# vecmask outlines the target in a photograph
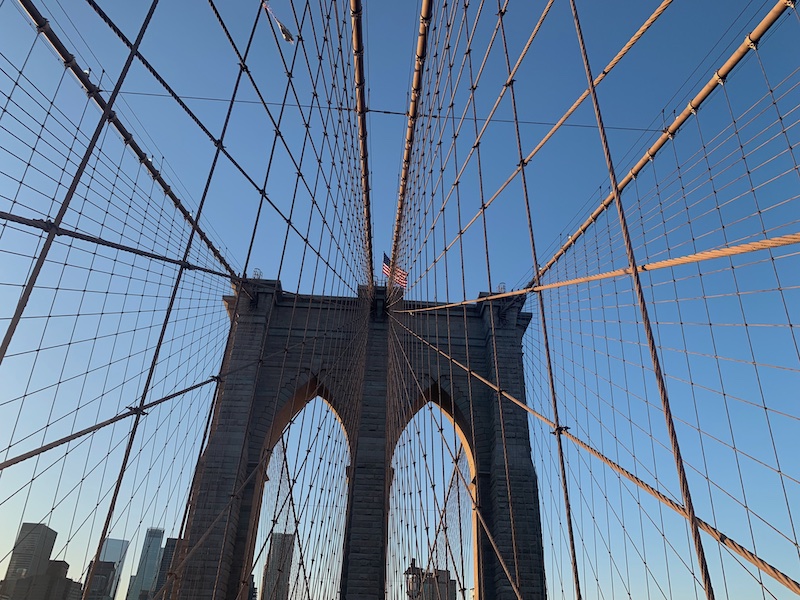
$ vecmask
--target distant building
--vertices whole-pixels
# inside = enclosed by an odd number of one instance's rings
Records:
[[[12,581],[23,578],[43,575],[48,571],[50,557],[56,540],[57,533],[45,525],[37,523],[23,523],[16,539],[4,581]]]
[[[277,533],[273,532],[271,542],[263,575],[261,595],[261,600],[289,600],[289,580],[291,571],[295,537],[293,533]]]
[[[154,593],[161,589],[167,583],[167,578],[172,561],[176,548],[178,540],[175,538],[167,538],[167,539],[161,553],[161,559],[156,581],[151,591]],[[163,596],[165,598],[169,598],[169,590],[168,588]]]
[[[158,528],[148,528],[145,537],[136,574],[131,579],[127,594],[127,600],[140,600],[143,591],[147,599],[154,588],[159,569],[161,560],[161,542],[165,530]]]
[[[107,561],[98,561],[97,566],[95,567],[88,595],[88,600],[113,600],[114,596],[114,583],[117,578],[117,570],[115,562]],[[89,572],[91,572],[93,565],[93,560],[89,567]]]
[[[408,600],[456,600],[456,581],[450,578],[450,574],[448,570],[435,569],[430,571],[416,565],[416,561],[412,558],[411,566],[405,571]]]
[[[100,561],[114,563],[115,575],[111,586],[109,590],[109,597],[113,600],[116,594],[118,588],[123,566],[129,545],[129,541],[110,538],[106,538],[101,549]]]
[[[65,561],[50,561],[57,533],[45,525],[36,523],[23,523],[16,539],[5,578],[0,584],[0,600],[81,600],[82,586],[78,583],[67,578],[69,566]]]
[[[3,586],[2,596],[11,600],[80,600],[82,595],[82,585],[67,578],[69,566],[65,561],[48,561],[48,565],[44,572],[28,577],[20,578],[9,582],[3,581]]]

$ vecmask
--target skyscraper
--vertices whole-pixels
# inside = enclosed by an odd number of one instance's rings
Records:
[[[88,600],[113,600],[114,596],[113,590],[114,582],[116,575],[115,563],[110,561],[98,561],[97,565],[94,570],[90,588],[88,592]],[[89,570],[91,571],[93,566],[93,560],[90,564]]]
[[[159,528],[148,528],[146,533],[138,566],[136,575],[131,578],[131,582],[127,594],[127,600],[138,600],[143,592],[147,595],[149,592],[153,591],[160,564],[161,554],[161,541],[164,534],[164,530]]]
[[[175,551],[178,540],[175,538],[167,538],[164,548],[162,550],[159,571],[154,585],[151,591],[155,592],[161,589],[167,581],[167,577]],[[164,595],[164,598],[169,598],[168,590]]]
[[[81,584],[67,578],[69,566],[65,561],[50,561],[57,533],[45,525],[34,523],[23,523],[18,534],[11,556],[5,579],[0,584],[0,597],[16,600],[78,600],[81,595]]]
[[[13,589],[5,595],[11,600],[81,600],[82,584],[67,578],[69,566],[65,561],[48,561],[47,566],[44,572],[28,577],[18,579],[13,582]]]
[[[18,534],[7,570],[5,580],[8,582],[28,577],[43,575],[47,572],[49,559],[53,549],[57,533],[45,525],[37,523],[23,523]]]
[[[289,596],[289,580],[292,564],[295,537],[294,533],[277,533],[273,532],[263,576],[261,595],[261,600],[287,600]]]
[[[122,540],[110,538],[106,538],[103,543],[100,556],[100,561],[114,563],[114,574],[112,583],[108,591],[111,599],[115,597],[118,587],[123,567],[129,544],[128,540]]]

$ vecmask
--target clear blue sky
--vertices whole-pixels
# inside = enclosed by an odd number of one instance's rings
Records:
[[[731,395],[796,416],[796,348],[797,298],[790,295],[798,283],[789,258],[774,272],[736,263],[742,276],[702,271],[710,287],[701,289],[697,272],[677,282],[654,274],[649,289],[673,393],[692,400],[677,409],[689,456],[725,465],[725,491],[738,498],[739,466],[727,448],[701,448],[691,423],[737,444],[757,459],[773,466],[766,430],[786,457],[798,450],[796,417],[764,423],[761,409],[736,402],[726,429],[720,399]],[[26,322],[1,372],[2,447],[15,443],[9,456],[118,412],[137,398],[174,270],[156,274],[140,265],[125,272],[108,256],[81,259],[61,248],[77,265],[74,272],[45,271],[45,282],[52,287],[104,285],[127,299],[107,299],[43,291],[32,300]],[[773,2],[677,1],[598,89],[617,171],[623,175],[768,9]],[[626,282],[591,289],[601,295],[597,305],[576,291],[552,294],[556,353],[561,365],[559,391],[576,399],[571,418],[615,451],[625,453],[606,437],[619,413],[620,387],[653,401],[642,367],[647,369]],[[379,273],[382,254],[390,251],[420,2],[365,1],[364,22],[375,269]],[[71,547],[56,543],[77,578],[86,566],[91,537],[101,525],[90,506],[104,501],[128,426],[116,426],[73,451],[69,464],[52,456],[0,476],[0,557],[6,554],[21,520],[39,520],[51,510],[54,529],[76,532]],[[215,135],[219,135],[238,64],[208,5],[162,0],[143,43],[142,53]],[[539,259],[543,263],[608,192],[608,176],[588,101],[527,168]],[[215,147],[139,63],[133,65],[116,110],[192,211],[201,198]],[[126,489],[136,516],[115,525],[125,539],[153,524],[178,527],[181,516],[181,486],[188,480],[208,395],[202,391],[159,415],[177,434],[154,428],[141,435],[154,449],[140,456]],[[557,1],[515,82],[524,154],[530,150],[586,86],[567,2]],[[222,351],[227,317],[217,299],[229,289],[226,282],[198,277],[186,293],[170,351],[175,360],[160,373],[153,399],[212,374]],[[77,122],[86,98],[52,55],[11,0],[0,0],[1,92],[10,93],[15,66]],[[798,221],[796,178],[764,190],[764,196],[790,199],[766,212],[733,203],[721,212],[731,225],[726,232],[713,223],[707,236],[680,227],[636,248],[649,261],[754,238],[763,228],[780,235]],[[87,5],[77,0],[45,0],[40,7],[100,88],[110,90],[127,52]],[[212,180],[201,223],[237,269],[244,265],[259,194],[223,159]],[[342,283],[313,283],[309,257],[300,276],[303,245],[271,208],[265,207],[249,270],[259,267],[267,278],[280,277],[286,289],[345,294],[358,283],[351,264]],[[491,284],[522,285],[531,275],[530,247],[518,187],[513,187],[487,211]],[[657,2],[579,2],[592,67],[596,75],[655,8]],[[250,85],[242,86],[224,145],[261,186],[274,129]],[[39,219],[54,212],[45,199],[16,187],[17,180],[47,188],[17,157],[16,125],[1,117],[0,209]],[[710,488],[698,501],[705,511],[712,495],[729,532],[747,546],[780,548],[770,558],[797,578],[797,561],[790,544],[761,523],[748,523],[734,500],[729,507],[698,472],[692,483]],[[262,15],[248,63],[276,119],[286,86],[281,54],[290,61],[296,47],[274,38]],[[39,239],[8,227],[0,239],[0,317],[7,322]],[[462,300],[489,288],[481,225],[477,223],[466,236],[466,285],[424,282],[408,292],[414,299]],[[507,99],[482,144],[484,185],[488,196],[512,173],[518,161]],[[266,190],[280,210],[304,224],[310,209],[286,152],[277,152]],[[791,15],[760,49],[773,86],[796,70],[797,16]],[[643,178],[635,235],[648,228],[647,213],[661,201],[650,188],[668,179],[678,163],[685,167],[702,145],[693,129],[675,143],[679,158],[665,158],[657,177]],[[603,236],[613,238],[613,226],[603,224],[582,252],[551,277],[557,279],[620,266],[621,254],[604,255]],[[168,205],[153,202],[130,227],[157,231],[147,243],[168,254],[178,254],[185,231],[171,227]],[[728,87],[736,115],[767,92],[757,61],[750,60]],[[513,63],[544,3],[512,5],[505,21]],[[748,500],[782,532],[790,529],[784,498],[800,502],[796,483],[785,494],[753,493]],[[259,2],[219,3],[236,43],[244,48]],[[103,8],[130,39],[136,36],[147,2],[103,2]],[[478,117],[487,114],[505,79],[503,59],[493,53],[477,101]],[[418,278],[458,227],[436,228],[436,247],[401,256],[402,265]],[[109,135],[104,150],[145,192],[151,183]],[[302,126],[297,108],[290,108],[280,129],[296,159],[302,154]],[[750,462],[744,468],[749,488],[778,490],[774,472]],[[306,22],[301,30],[288,0],[270,2],[276,17],[308,41],[314,36]],[[701,117],[710,132],[729,119],[724,96],[720,95]],[[479,208],[475,171],[470,171],[462,188],[465,221]],[[107,338],[80,354],[66,349],[84,330]],[[89,200],[71,222],[95,233],[98,227]],[[309,100],[308,70],[298,56],[296,83],[301,104]],[[97,365],[99,374],[55,387],[67,372],[83,373]],[[83,396],[101,399],[71,421],[73,404]],[[644,403],[626,423],[649,424],[655,418]],[[122,314],[116,322],[74,316],[88,312]],[[594,478],[575,454],[575,482]],[[591,539],[590,499],[585,499],[582,528]],[[763,292],[733,303],[732,287]],[[488,45],[486,27],[475,36],[476,56]],[[589,317],[585,330],[574,329],[572,310]],[[557,480],[545,463],[537,464],[542,478],[556,486]],[[669,457],[653,449],[652,463],[669,469]],[[301,170],[312,183],[316,168],[306,155]],[[612,402],[589,415],[588,402],[602,397]],[[610,364],[589,366],[605,344]],[[105,266],[116,274],[103,284],[92,281]],[[90,110],[80,129],[89,135],[97,115]],[[542,387],[529,390],[533,405],[547,396]],[[46,318],[52,306],[63,307],[63,321]],[[215,261],[198,250],[191,258],[210,267]],[[471,142],[466,133],[458,143],[462,161]],[[557,513],[557,489],[543,501]],[[788,113],[798,97],[788,91],[783,111]],[[535,331],[525,353],[540,352]],[[189,368],[182,353],[204,356]],[[53,467],[29,486],[28,480],[53,462]],[[81,489],[67,495],[59,480]],[[643,433],[630,427],[631,447]],[[85,483],[70,478],[71,469],[86,476]],[[737,180],[725,192],[738,199]],[[171,477],[153,493],[160,474]],[[120,238],[131,242],[138,232],[126,231]],[[342,60],[352,60],[346,38]],[[461,275],[458,259],[449,275]],[[17,92],[21,108],[32,105]],[[114,363],[128,352],[135,359]],[[781,465],[797,477],[796,466]]]

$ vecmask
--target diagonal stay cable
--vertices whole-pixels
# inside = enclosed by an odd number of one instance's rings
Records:
[[[231,277],[236,277],[236,272],[219,250],[200,227],[196,219],[164,179],[162,173],[156,168],[128,130],[113,111],[109,107],[108,114],[109,122],[117,131],[158,185],[170,199],[182,215],[184,219],[196,233]],[[31,0],[17,0],[41,33],[47,40],[56,52],[99,108],[105,112],[110,100],[104,99],[98,86],[91,82],[88,75],[52,29],[49,23],[38,10]],[[118,89],[117,95],[121,94]]]
[[[187,115],[194,121],[203,133],[219,150],[251,186],[271,207],[276,213],[298,236],[328,268],[335,272],[337,270],[322,255],[320,251],[312,246],[307,238],[292,221],[268,195],[265,188],[259,185],[236,158],[232,155],[196,115],[143,55],[137,49],[136,56],[141,63],[156,80],[178,104]],[[261,102],[266,107],[265,101],[241,52],[234,42],[212,2],[212,7],[240,62],[240,71],[248,78]],[[108,26],[126,47],[131,48],[131,42],[94,0],[86,0],[89,5]],[[300,173],[300,168],[283,135],[277,134],[286,149],[295,169]],[[278,126],[271,111],[266,110],[267,116],[279,132]],[[330,225],[321,213],[324,225],[335,239],[334,232],[330,229]],[[304,177],[300,176],[310,195],[312,192]],[[317,211],[321,212],[316,202],[312,201]]]
[[[198,219],[202,213],[223,147],[223,143],[230,123],[235,101],[242,81],[246,66],[243,59],[240,65],[231,93],[228,107],[216,146],[216,151],[208,172],[202,195],[197,211]],[[181,266],[176,275],[156,346],[142,390],[138,408],[145,404],[158,363],[163,342],[168,328],[181,284],[184,270]],[[141,414],[137,413],[134,417],[122,462],[110,503],[100,539],[104,539],[109,529],[130,456],[134,440],[141,421]],[[84,594],[84,600],[88,600],[91,579],[103,546],[98,544],[94,561],[90,569]],[[245,58],[249,54],[257,26],[259,11],[253,23],[245,52]],[[184,258],[188,256],[192,246],[194,237],[191,233],[185,245]],[[231,343],[234,326],[229,331],[227,344]],[[132,49],[132,56],[139,51]],[[237,293],[237,305],[241,295]],[[240,280],[238,287],[242,288]]]
[[[38,256],[30,272],[0,346],[0,364],[2,362],[26,307],[56,237],[56,227],[59,227],[77,190],[79,184],[93,154],[102,133],[113,112],[112,107],[126,77],[157,4],[159,0],[154,0],[117,80],[110,96],[103,109],[93,134],[88,143],[81,161],[77,167],[57,213],[53,221],[55,226],[47,234]],[[42,19],[42,25],[47,27],[47,22]],[[29,4],[28,0],[23,1]]]
[[[624,178],[618,182],[620,194],[652,160],[690,117],[696,114],[700,107],[750,51],[754,49],[763,36],[794,3],[780,0],[776,4],[721,67],[713,75],[705,85],[655,142],[645,153]],[[540,275],[544,275],[575,243],[597,219],[614,202],[614,192],[612,191],[540,270]]]
[[[796,594],[800,594],[800,583],[790,577],[760,557],[700,518],[695,517],[698,527],[727,548],[746,560],[751,564],[777,581]],[[565,430],[561,430],[560,434],[604,463],[613,470],[627,479],[683,517],[689,519],[685,507],[631,473],[582,440]],[[464,371],[471,377],[488,386],[554,430],[555,423],[522,401],[464,365],[404,325],[397,318],[392,316],[393,321],[408,333]]]
[[[800,243],[800,232],[731,246],[706,250],[683,256],[637,265],[636,269],[639,273],[696,263],[708,260],[739,255],[757,251],[783,247]],[[544,284],[537,284],[517,290],[483,296],[477,298],[445,304],[440,304],[418,308],[397,310],[398,313],[413,314],[441,310],[518,296],[541,291],[623,276],[633,274],[630,266],[601,273]]]
[[[517,582],[501,554],[500,550],[482,514],[477,498],[474,497],[474,493],[470,488],[469,483],[464,476],[460,469],[456,469],[469,496],[476,514],[479,520],[511,587],[517,598],[521,600],[522,596],[517,585]],[[396,345],[400,350],[407,367],[412,375],[416,386],[420,393],[424,393],[423,388],[413,368],[406,352],[396,331],[392,330],[395,339]],[[405,330],[433,349],[439,351],[433,345],[429,344],[423,339],[418,337],[414,332],[407,328],[395,317],[390,314],[391,318]],[[455,461],[455,454],[447,441],[448,440],[444,440],[444,445],[450,455],[451,460]],[[493,386],[498,393],[502,392],[497,386]],[[440,353],[447,357],[447,355],[442,352]]]
[[[520,163],[509,176],[483,205],[478,213],[471,220],[467,222],[440,254],[420,277],[429,271],[432,267],[456,242],[478,219],[483,211],[496,200],[503,191],[520,173],[546,143],[577,109],[589,94],[588,87],[557,122],[553,124],[551,129],[534,149]],[[606,77],[663,13],[672,0],[664,0],[623,47],[607,65],[595,79],[595,84],[599,84]],[[451,186],[451,190],[444,200],[445,205],[454,189],[458,187],[461,178],[468,168],[470,160],[488,126],[488,121],[499,105],[499,99],[501,99],[527,51],[527,45],[516,62],[510,76],[502,88],[498,100],[489,115],[487,122],[477,136]],[[536,27],[530,36],[529,44],[537,32]],[[547,17],[544,10],[540,21]]]

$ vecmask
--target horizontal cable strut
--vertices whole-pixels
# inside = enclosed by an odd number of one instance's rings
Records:
[[[422,91],[422,83],[423,73],[427,52],[427,39],[432,10],[432,0],[422,0],[420,16],[420,24],[415,59],[415,64],[408,115],[408,121],[405,140],[397,208],[395,220],[390,260],[391,270],[389,280],[392,281],[398,258],[398,254],[406,195],[419,107]]]
[[[588,444],[572,434],[564,427],[556,427],[555,423],[522,401],[472,370],[449,355],[400,322],[396,317],[392,316],[393,321],[420,342],[463,370],[470,376],[483,383],[551,428],[554,435],[561,435],[600,460],[612,469],[686,519],[690,519],[685,507],[651,486]],[[796,594],[800,594],[800,583],[790,577],[743,546],[696,516],[696,525],[719,543],[746,560]]]
[[[701,106],[716,88],[724,84],[725,79],[749,52],[754,49],[764,35],[786,10],[793,6],[793,2],[779,0],[776,4],[752,32],[745,39],[723,65],[716,71],[705,85],[689,103],[686,107],[663,132],[653,145],[649,148],[624,178],[618,182],[618,192],[625,189],[678,131],[682,126]],[[613,189],[598,207],[540,270],[540,276],[547,272],[614,201]],[[531,287],[534,283],[533,278],[526,287]]]
[[[800,243],[800,232],[737,245],[703,251],[680,257],[657,261],[637,266],[637,271],[641,273],[688,264],[698,263],[703,261],[739,255],[762,250],[777,248]],[[397,313],[413,314],[446,309],[524,295],[534,292],[629,275],[633,272],[629,266],[607,272],[546,284],[532,286],[513,291],[484,296],[475,299],[415,309],[398,310]]]
[[[191,213],[177,196],[147,155],[134,139],[132,134],[117,117],[116,113],[112,111],[108,121],[120,135],[125,143],[133,152],[150,175],[181,213],[184,219],[203,241],[231,278],[237,278],[237,273],[197,223]],[[102,111],[106,108],[106,101],[101,94],[100,89],[89,79],[89,75],[85,72],[52,29],[49,23],[30,0],[18,0],[21,6],[39,31],[50,44],[64,64],[75,76],[88,95]]]
[[[722,248],[703,251],[681,257],[663,260],[637,266],[637,272],[644,272],[700,262],[713,259],[733,256],[800,243],[800,232]],[[598,274],[581,277],[568,280],[535,286],[527,291],[538,291],[627,275],[631,275],[631,267],[627,267]]]
[[[229,273],[223,272],[193,264],[181,259],[167,257],[156,253],[112,241],[59,226],[49,220],[27,218],[0,210],[0,219],[31,227],[47,232],[54,231],[56,236],[64,236],[88,242],[164,262],[184,267],[185,269],[200,271],[237,281],[238,277]]]
[[[372,285],[374,278],[374,268],[372,230],[368,152],[367,125],[366,115],[367,111],[365,89],[364,62],[364,49],[362,37],[362,5],[361,0],[351,0],[351,16],[352,44],[354,67],[354,75],[356,98],[356,107],[359,143],[359,149],[361,168],[361,181],[363,198],[365,226],[364,239],[366,253],[368,285]]]

